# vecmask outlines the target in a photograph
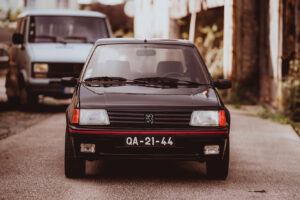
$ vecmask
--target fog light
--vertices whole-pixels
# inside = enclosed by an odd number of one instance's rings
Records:
[[[205,145],[204,148],[204,154],[207,155],[216,155],[220,153],[220,150],[219,145]]]
[[[87,144],[81,143],[80,146],[80,151],[86,153],[95,153],[95,144]]]

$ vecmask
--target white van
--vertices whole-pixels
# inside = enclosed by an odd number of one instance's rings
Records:
[[[6,92],[9,102],[18,102],[24,106],[38,103],[38,95],[51,96],[55,98],[67,98],[71,96],[73,92],[73,88],[63,87],[61,84],[61,77],[78,77],[89,53],[95,41],[100,38],[107,38],[112,36],[111,29],[107,18],[103,13],[89,11],[67,10],[35,10],[21,13],[18,18],[16,31],[13,35],[13,46],[10,54],[10,66],[6,78]]]

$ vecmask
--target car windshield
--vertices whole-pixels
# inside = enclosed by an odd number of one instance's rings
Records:
[[[180,45],[154,44],[113,44],[111,45],[100,45],[95,49],[83,75],[83,80],[91,80],[97,77],[121,77],[128,80],[134,80],[153,83],[153,82],[157,81],[165,83],[173,79],[181,81],[191,82],[199,84],[210,84],[210,79],[203,62],[197,50],[193,47]]]
[[[29,33],[29,42],[34,43],[58,42],[67,43],[94,43],[97,39],[102,38],[108,38],[108,31],[106,27],[105,19],[101,18],[93,17],[69,16],[33,16],[30,18]]]

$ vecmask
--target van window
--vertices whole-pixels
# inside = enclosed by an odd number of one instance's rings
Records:
[[[97,39],[102,38],[108,38],[108,32],[106,22],[104,18],[91,17],[71,16],[32,16],[30,19],[29,42],[33,43],[50,42],[55,42],[78,43],[94,43]]]

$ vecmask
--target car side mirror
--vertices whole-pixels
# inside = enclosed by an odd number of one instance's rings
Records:
[[[216,81],[214,81],[214,86],[219,89],[228,89],[232,87],[232,83],[231,80],[223,79],[219,79]]]
[[[74,77],[63,77],[62,79],[61,77],[61,82],[62,86],[74,87],[77,83],[78,81],[78,79]]]
[[[14,33],[12,37],[12,40],[13,44],[23,44],[24,36],[23,35],[18,33]]]

